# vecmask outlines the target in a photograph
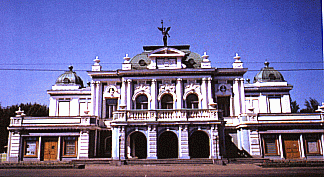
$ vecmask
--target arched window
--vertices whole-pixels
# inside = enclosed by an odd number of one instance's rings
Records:
[[[142,95],[137,96],[136,101],[136,109],[148,109],[148,99],[146,95],[140,94]]]
[[[161,100],[161,108],[164,109],[173,109],[173,97],[171,95],[167,94],[163,96]]]
[[[198,96],[195,94],[189,94],[186,99],[187,108],[192,109],[198,109],[198,102],[199,104],[198,100]]]

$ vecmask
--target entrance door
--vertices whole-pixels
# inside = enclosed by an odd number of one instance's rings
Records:
[[[284,141],[286,156],[287,159],[300,158],[299,145],[298,140],[284,140]]]
[[[58,139],[56,138],[46,138],[46,139],[44,138],[43,142],[43,146],[44,150],[43,153],[44,161],[57,160],[58,144]]]

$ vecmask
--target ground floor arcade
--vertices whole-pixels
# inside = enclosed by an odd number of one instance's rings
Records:
[[[183,159],[196,158],[207,158],[220,159],[221,157],[222,143],[223,139],[221,136],[219,125],[204,125],[200,126],[192,125],[179,125],[161,126],[151,125],[149,126],[116,126],[112,128],[112,156],[111,154],[112,159],[129,159],[133,158],[146,159],[154,159],[177,158]]]

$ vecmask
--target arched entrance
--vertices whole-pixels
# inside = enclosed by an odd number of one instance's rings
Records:
[[[158,144],[157,153],[158,159],[173,158],[178,158],[178,139],[176,134],[171,131],[165,131],[159,136],[158,140]]]
[[[134,132],[129,136],[128,143],[128,149],[130,157],[130,158],[134,158],[145,159],[147,156],[147,142],[146,137],[143,133],[139,132]]]
[[[209,138],[209,137],[205,132],[201,131],[196,131],[190,136],[189,141],[189,156],[192,158],[209,158],[210,153]]]

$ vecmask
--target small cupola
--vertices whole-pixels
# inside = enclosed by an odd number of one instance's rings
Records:
[[[69,70],[60,75],[57,79],[55,85],[58,86],[79,86],[79,88],[83,88],[84,87],[82,79],[73,71],[73,66],[68,66]]]
[[[254,83],[259,82],[283,82],[285,81],[281,73],[273,68],[274,67],[269,67],[269,64],[271,64],[267,61],[265,61],[264,65],[266,66],[260,70],[262,71],[255,75],[254,79]]]

